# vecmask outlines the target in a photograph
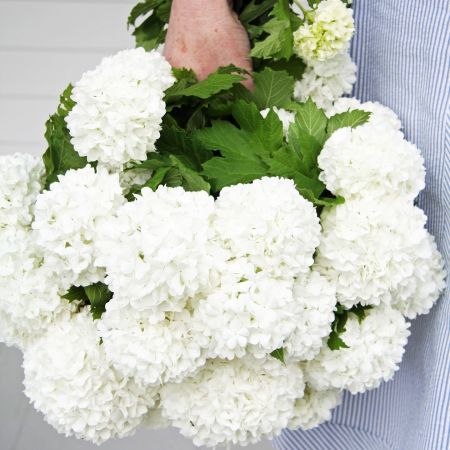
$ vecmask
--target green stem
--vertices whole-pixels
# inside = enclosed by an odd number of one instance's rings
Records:
[[[294,3],[299,7],[305,18],[307,20],[310,22],[314,21],[313,20],[309,11],[303,7],[299,0],[293,0]]]

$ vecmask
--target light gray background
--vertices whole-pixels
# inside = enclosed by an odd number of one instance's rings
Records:
[[[135,0],[100,0],[8,1],[0,0],[0,155],[20,151],[39,155],[45,150],[44,125],[47,118],[56,108],[59,95],[68,83],[78,80],[82,72],[95,66],[103,56],[111,54],[120,49],[133,47],[133,41],[126,29],[126,17]],[[78,450],[97,449],[98,447],[72,438],[68,439],[56,433],[30,405],[22,392],[22,360],[20,352],[0,344],[0,450]],[[196,448],[174,430],[158,431],[141,431],[135,437],[111,442],[101,446],[100,450],[190,450]],[[267,450],[272,448],[267,441],[258,445],[246,447],[250,450]]]

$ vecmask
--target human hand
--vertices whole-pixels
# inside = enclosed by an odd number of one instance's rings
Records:
[[[249,39],[245,29],[232,9],[228,0],[173,0],[164,53],[166,58],[173,67],[184,67],[192,69],[200,80],[205,78],[219,67],[231,64],[251,71],[250,46]],[[248,88],[252,88],[252,79],[243,82]]]

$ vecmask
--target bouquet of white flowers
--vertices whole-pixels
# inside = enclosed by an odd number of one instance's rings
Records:
[[[359,394],[392,378],[401,361],[409,332],[409,319],[428,312],[444,287],[443,261],[432,238],[425,229],[426,215],[412,203],[425,184],[425,171],[419,150],[404,138],[398,116],[383,105],[344,98],[355,79],[355,68],[347,52],[353,29],[352,10],[341,0],[310,1],[310,9],[289,0],[236,2],[236,9],[252,40],[254,91],[248,91],[241,83],[247,74],[235,66],[223,67],[200,82],[189,69],[172,69],[156,47],[163,42],[170,0],[139,3],[129,17],[139,47],[106,58],[63,93],[57,112],[46,123],[47,150],[41,160],[22,153],[0,158],[0,340],[24,350],[25,394],[59,432],[97,442],[132,434],[139,426],[175,426],[197,445],[246,444],[279,434],[284,427],[309,429],[329,419],[344,390]]]

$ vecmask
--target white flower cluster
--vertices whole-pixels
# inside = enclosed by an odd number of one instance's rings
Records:
[[[35,219],[32,225],[35,235],[35,241],[45,255],[48,263],[57,269],[67,288],[73,285],[88,285],[102,280],[104,276],[104,269],[95,264],[95,244],[97,240],[97,227],[102,218],[109,218],[124,201],[118,175],[109,173],[104,169],[100,168],[96,171],[88,164],[85,168],[67,171],[59,180],[51,185],[49,190],[44,192],[37,197],[35,208]]]
[[[371,112],[371,117],[367,123],[355,128],[348,127],[337,130],[327,141],[319,157],[318,162],[322,170],[321,179],[333,193],[343,196],[347,199],[364,196],[383,197],[392,193],[412,201],[425,186],[425,172],[422,156],[416,146],[406,140],[400,130],[400,123],[394,113],[387,108],[377,104],[366,103],[361,105],[361,109]],[[337,113],[358,108],[358,103],[350,100],[338,102],[338,108],[333,108],[333,113]]]
[[[34,205],[37,196],[42,188],[41,179],[43,175],[44,171],[42,160],[27,154],[21,154],[17,153],[12,155],[0,156],[0,228],[8,225],[17,226],[21,225],[26,226],[32,222]]]
[[[24,349],[25,392],[37,408],[58,431],[98,443],[132,434],[138,427],[174,426],[198,445],[244,445],[278,434],[284,427],[309,429],[329,419],[344,390],[363,392],[391,379],[401,361],[409,332],[407,319],[428,312],[444,287],[443,261],[432,236],[425,230],[426,216],[412,202],[424,185],[424,163],[417,148],[404,139],[399,119],[391,110],[375,103],[360,103],[354,99],[335,99],[350,90],[356,70],[346,51],[354,27],[350,12],[340,0],[324,0],[305,18],[309,21],[296,32],[296,48],[309,66],[296,88],[296,96],[303,101],[310,97],[330,116],[361,108],[372,114],[364,125],[339,129],[328,138],[319,157],[320,179],[331,193],[345,197],[343,204],[323,208],[320,219],[313,204],[301,196],[292,180],[272,176],[222,189],[217,196],[170,187],[133,189],[151,179],[151,169],[136,168],[132,161],[143,160],[155,147],[165,109],[164,92],[174,81],[169,65],[160,54],[140,49],[125,51],[105,60],[93,71],[86,73],[73,91],[74,107],[66,119],[75,150],[94,164],[67,171],[43,192],[43,164],[31,156],[15,155],[0,158],[0,341]],[[286,139],[295,113],[279,108],[272,108],[281,120]]]
[[[337,351],[332,350],[325,345],[317,357],[304,365],[305,379],[313,389],[321,390],[336,389],[346,389],[354,394],[378,387],[382,381],[387,381],[391,379],[402,358],[409,333],[409,324],[400,312],[386,306],[374,308],[368,312],[366,317],[360,323],[356,315],[350,313],[346,325],[346,330],[341,337],[349,348],[342,348]]]
[[[155,51],[147,53],[141,48],[130,50],[124,50],[111,57],[106,57],[96,69],[86,72],[81,79],[76,83],[71,97],[76,103],[66,120],[75,150],[90,161],[98,161],[102,164],[114,169],[119,169],[130,160],[144,160],[148,152],[155,151],[155,142],[159,137],[161,122],[165,112],[164,91],[172,85],[175,80],[171,72],[171,67],[161,54]]]
[[[351,10],[340,0],[325,0],[318,3],[315,9],[308,11],[305,15],[305,23],[298,28],[294,33],[294,50],[298,56],[307,61],[324,61],[332,58],[338,54],[346,51],[354,31],[354,24]]]
[[[352,12],[341,0],[326,0],[321,2],[312,10],[304,13],[305,21],[294,34],[294,50],[298,56],[304,60],[306,67],[301,79],[296,82],[294,96],[298,101],[304,102],[310,97],[320,108],[329,109],[334,102],[345,94],[349,94],[356,79],[356,67],[348,53],[349,42],[354,31]]]
[[[288,364],[284,365],[271,357],[264,359],[256,359],[250,356],[230,361],[210,360],[197,375],[180,383],[168,384],[161,389],[162,414],[187,437],[192,438],[195,445],[205,445],[213,447],[217,445],[231,443],[243,445],[257,442],[264,436],[269,438],[281,432],[288,425],[297,398],[302,397],[304,388],[302,372],[296,365]]]
[[[337,299],[343,305],[349,308],[359,303],[373,306],[384,304],[397,309],[409,318],[428,312],[444,287],[443,260],[432,237],[425,229],[426,217],[423,211],[413,205],[413,201],[425,184],[425,171],[419,150],[404,138],[398,117],[389,109],[376,103],[360,103],[354,99],[340,99],[328,113],[331,115],[354,109],[362,109],[371,113],[370,119],[364,124],[353,129],[349,127],[337,130],[327,141],[318,159],[322,171],[320,177],[329,191],[346,199],[346,203],[324,211],[321,218],[323,232],[316,260],[317,269],[336,286]]]
[[[108,362],[103,347],[97,339],[95,325],[88,311],[74,315],[73,319],[56,322],[43,337],[33,343],[24,353],[25,392],[36,408],[44,414],[46,420],[61,433],[87,439],[99,444],[111,438],[122,437],[132,434],[155,404],[156,390],[139,385],[132,379],[128,379],[112,368]]]
[[[295,415],[289,420],[288,428],[293,429],[302,428],[303,430],[307,430],[313,428],[322,423],[331,419],[331,413],[334,408],[340,404],[342,397],[342,391],[338,389],[320,390],[314,390],[307,384],[306,384],[303,398],[296,399],[295,406]]]
[[[312,61],[308,62],[302,77],[295,85],[294,96],[298,101],[303,102],[310,98],[321,108],[326,110],[330,108],[335,100],[339,99],[342,95],[350,93],[356,80],[356,66],[347,53],[342,53],[324,61]]]

